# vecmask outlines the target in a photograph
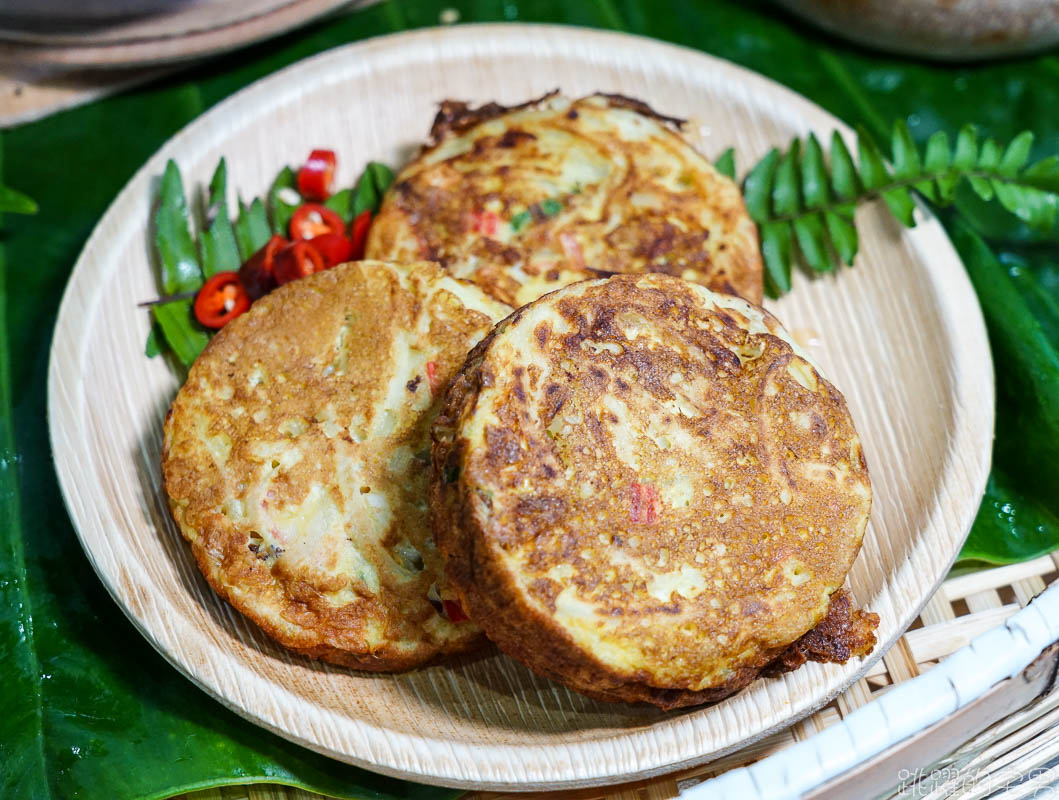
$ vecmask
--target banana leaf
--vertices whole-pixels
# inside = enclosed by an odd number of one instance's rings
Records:
[[[677,0],[665,6],[646,0],[428,0],[414,4],[389,1],[218,58],[144,86],[4,132],[5,183],[31,196],[40,208],[36,217],[5,217],[0,228],[0,655],[8,677],[0,689],[0,796],[23,798],[151,798],[236,783],[271,782],[304,787],[339,797],[443,797],[454,793],[386,779],[333,762],[292,745],[245,722],[210,699],[166,664],[124,619],[91,570],[65,514],[51,463],[44,410],[47,353],[62,289],[81,246],[106,206],[133,173],[169,136],[214,104],[257,78],[324,49],[371,36],[437,24],[442,10],[455,7],[461,22],[509,21],[554,22],[625,30],[704,50],[775,78],[885,142],[894,118],[903,118],[920,146],[937,129],[953,135],[968,121],[978,125],[983,135],[1007,141],[1027,127],[1036,133],[1033,158],[1058,152],[1059,60],[1051,54],[981,65],[943,66],[870,52],[809,28],[765,0]],[[1043,352],[1058,345],[1059,315],[1053,315],[1059,293],[1059,233],[1037,234],[971,194],[960,199],[958,216],[949,220],[963,255],[980,274],[976,282],[989,318],[999,378],[997,444],[989,492],[964,555],[995,563],[1026,559],[1059,545],[1059,494],[1049,489],[1047,477],[1059,474],[1054,439],[1038,442],[1034,464],[1021,455],[1020,438],[1051,419],[1038,390],[1057,376],[1003,328],[1003,308],[1019,307]],[[1006,270],[1002,307],[985,302]]]

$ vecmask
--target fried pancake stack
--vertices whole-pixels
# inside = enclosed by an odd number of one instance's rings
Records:
[[[196,362],[166,417],[163,468],[172,514],[211,586],[286,648],[361,670],[402,670],[474,647],[487,637],[537,672],[593,697],[674,707],[714,700],[736,691],[764,672],[796,668],[808,659],[843,661],[874,646],[875,615],[854,610],[842,586],[866,527],[872,494],[861,446],[844,400],[770,314],[761,309],[761,258],[739,189],[680,137],[680,123],[626,97],[599,94],[573,101],[553,95],[513,108],[444,103],[427,148],[399,174],[370,232],[367,261],[340,266],[282,286],[225,327]]]

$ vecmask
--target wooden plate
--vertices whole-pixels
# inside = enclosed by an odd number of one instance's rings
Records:
[[[214,108],[167,143],[124,188],[92,235],[74,271],[60,310],[50,365],[49,409],[55,457],[65,499],[89,557],[113,596],[152,644],[196,684],[238,713],[292,740],[337,758],[392,775],[452,786],[531,789],[581,786],[647,776],[705,761],[791,723],[827,701],[867,669],[867,661],[825,666],[814,664],[778,679],[760,680],[735,697],[710,707],[676,712],[594,702],[538,677],[494,652],[395,677],[362,674],[312,662],[284,652],[210,591],[168,514],[160,483],[161,422],[179,381],[165,361],[142,356],[149,319],[136,302],[156,295],[146,226],[154,187],[168,157],[178,160],[190,185],[204,185],[220,156],[228,157],[230,181],[245,197],[262,193],[281,165],[299,160],[312,146],[334,146],[340,154],[340,184],[351,182],[368,158],[403,163],[426,134],[438,101],[447,98],[517,102],[558,86],[573,96],[599,89],[646,99],[662,112],[691,117],[690,133],[709,156],[733,144],[744,167],[796,134],[848,129],[812,103],[761,77],[700,53],[630,36],[560,27],[486,25],[429,30],[382,38],[324,53],[261,81]],[[906,233],[877,206],[859,212],[862,250],[857,267],[817,280],[798,274],[795,291],[771,308],[819,359],[832,381],[844,392],[863,438],[876,489],[872,521],[850,578],[856,599],[881,615],[879,656],[907,626],[946,573],[972,521],[987,477],[993,422],[992,365],[980,310],[958,258],[936,220],[924,216],[918,228]]]
[[[341,7],[353,5],[357,0],[213,0],[96,0],[73,5],[67,0],[10,0],[0,12],[0,40],[6,40],[0,52],[5,61],[38,66],[42,64],[103,68],[168,63],[208,56],[258,41],[305,24]]]

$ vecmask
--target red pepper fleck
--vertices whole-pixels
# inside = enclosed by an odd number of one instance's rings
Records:
[[[492,236],[496,233],[499,221],[498,215],[491,211],[485,211],[472,213],[471,217],[473,230],[481,235]]]
[[[437,390],[436,363],[432,361],[426,362],[426,372],[428,383],[432,396],[436,394]]]
[[[657,522],[661,506],[661,501],[657,488],[651,485],[633,482],[630,487],[630,504],[629,515],[632,522],[650,524]]]
[[[443,599],[442,602],[444,613],[448,620],[453,623],[459,623],[469,619],[458,602],[452,600]]]
[[[567,231],[562,233],[559,237],[562,248],[565,254],[576,269],[583,270],[586,266],[580,245],[574,234]]]

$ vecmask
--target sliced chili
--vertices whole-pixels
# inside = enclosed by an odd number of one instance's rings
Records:
[[[278,286],[294,280],[328,268],[321,254],[306,241],[296,241],[277,253],[274,262],[274,273]]]
[[[278,234],[274,234],[267,243],[250,257],[240,268],[238,273],[240,281],[253,301],[270,292],[277,285],[274,273],[274,262],[275,256],[281,249],[289,244],[287,240]]]
[[[319,252],[328,268],[353,260],[354,247],[352,241],[347,237],[341,234],[327,233],[310,239],[307,243],[313,247]]]
[[[365,210],[358,215],[351,224],[351,238],[353,249],[351,260],[359,260],[363,258],[365,250],[366,240],[372,219],[370,210]]]
[[[218,272],[210,278],[199,291],[194,303],[195,318],[204,326],[213,329],[220,329],[230,321],[250,308],[251,298],[241,283],[238,273],[233,271]]]
[[[430,361],[426,363],[425,368],[427,376],[428,385],[432,396],[437,393],[438,385],[438,380],[436,374],[436,362]]]
[[[345,224],[339,214],[323,205],[316,203],[304,203],[296,209],[290,220],[290,236],[292,240],[305,240],[329,233],[344,234]]]
[[[472,212],[471,217],[471,227],[473,231],[488,236],[495,236],[500,219],[497,214],[491,211],[483,211],[481,212]]]
[[[311,152],[306,162],[300,169],[297,176],[297,184],[300,194],[307,198],[315,200],[325,200],[330,196],[333,177],[336,164],[336,156],[334,151],[318,149]]]
[[[458,602],[451,600],[443,599],[442,602],[444,613],[448,620],[453,623],[459,623],[469,619]]]

